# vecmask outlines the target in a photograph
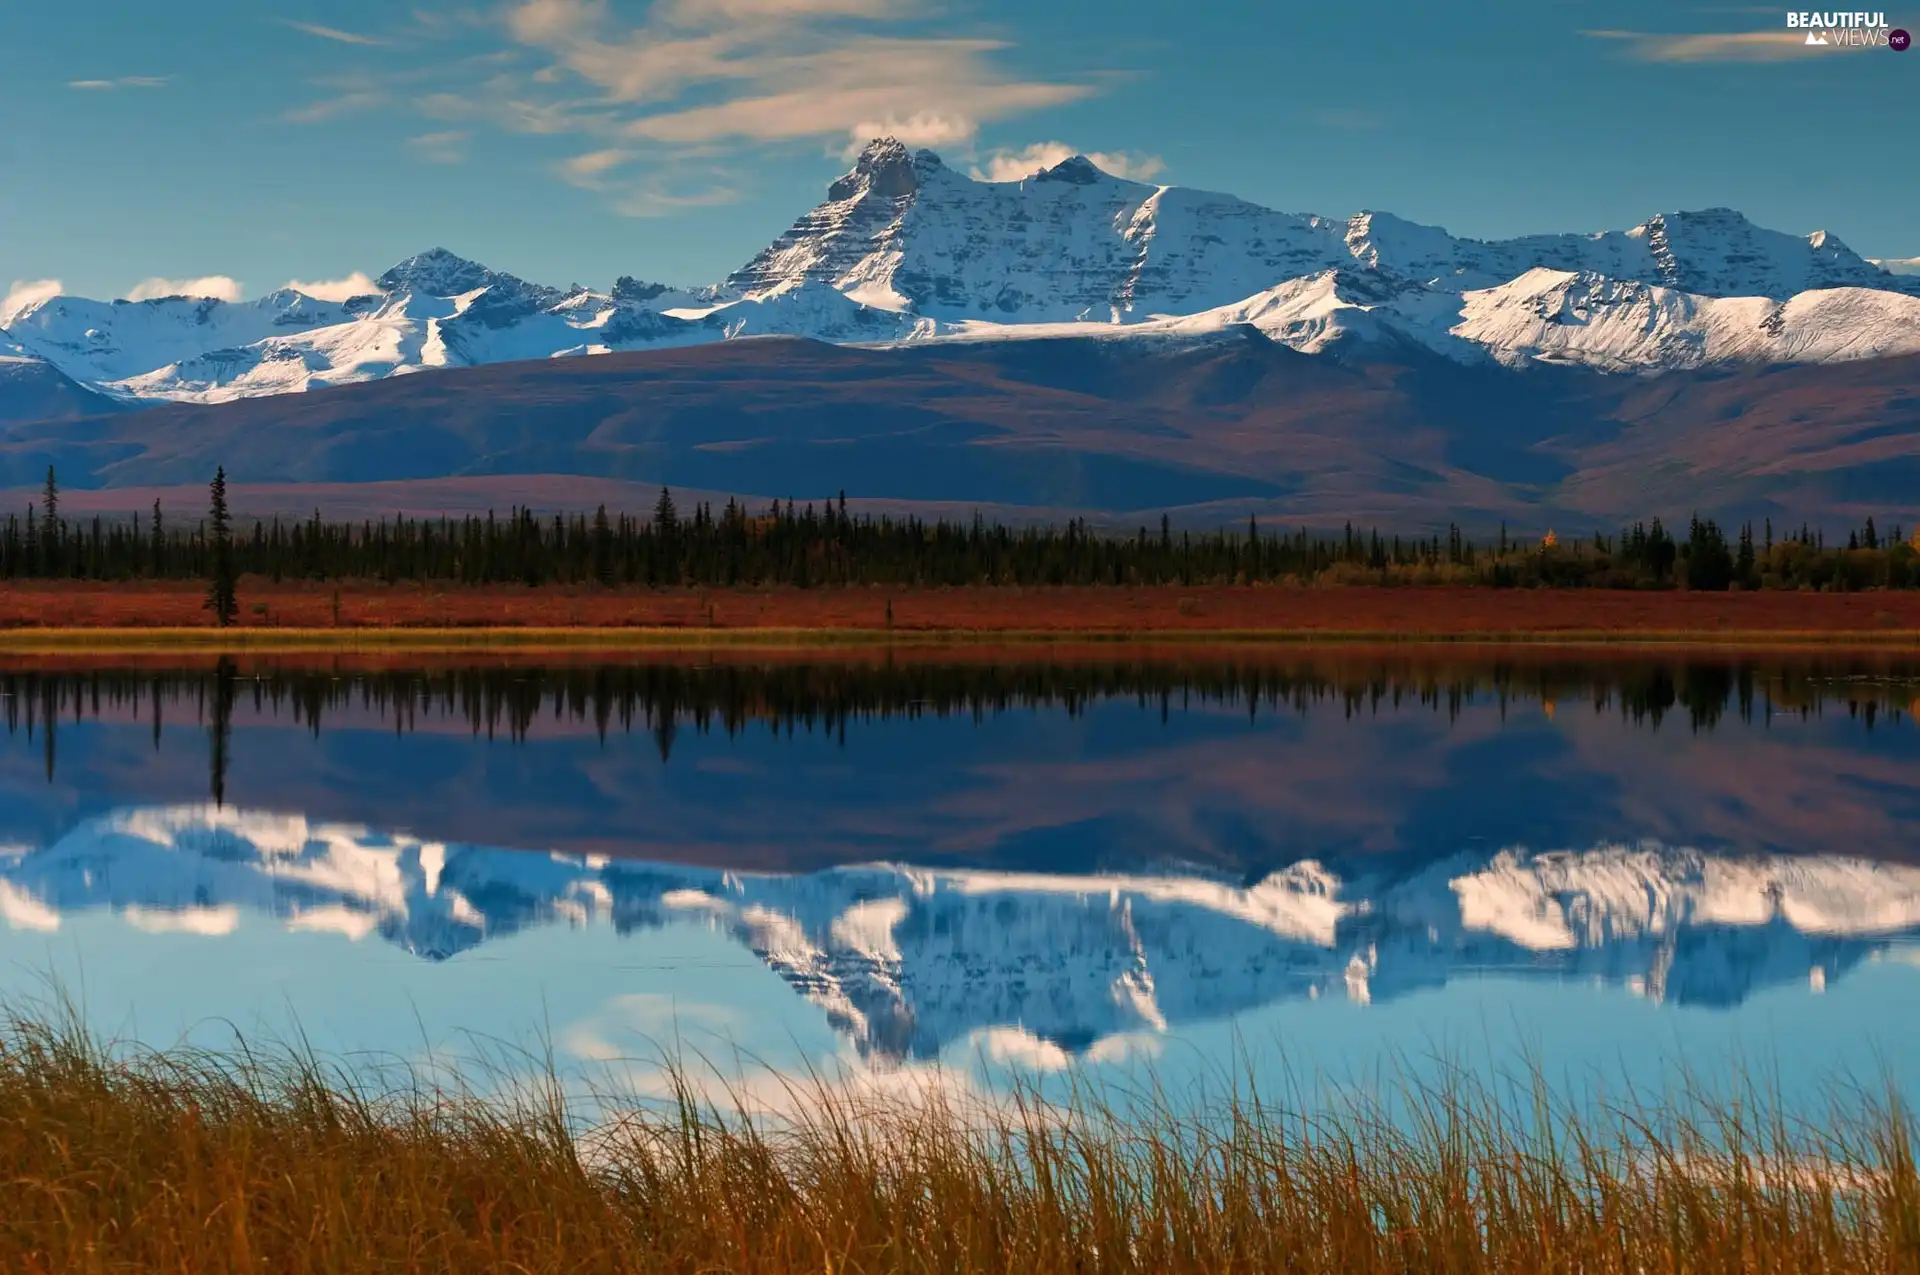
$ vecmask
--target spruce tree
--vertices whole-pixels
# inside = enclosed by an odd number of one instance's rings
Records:
[[[237,586],[234,562],[231,522],[228,506],[223,465],[218,469],[210,488],[210,508],[208,534],[210,544],[212,573],[205,607],[213,612],[219,627],[230,627],[238,615]]]
[[[61,569],[60,554],[61,546],[60,525],[58,515],[58,488],[55,468],[49,465],[43,492],[43,514],[40,526],[42,541],[42,553],[43,573],[48,576],[57,576]]]
[[[598,508],[593,522],[591,548],[594,575],[597,583],[603,587],[611,587],[614,583],[614,566],[613,557],[614,541],[612,529],[606,506],[602,504]]]

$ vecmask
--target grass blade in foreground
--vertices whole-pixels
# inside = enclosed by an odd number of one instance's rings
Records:
[[[671,1101],[587,1131],[552,1081],[508,1087],[506,1099],[423,1079],[375,1088],[300,1051],[136,1054],[110,1048],[67,1022],[13,1017],[0,1027],[0,1156],[8,1181],[0,1222],[0,1271],[723,1272],[1447,1272],[1912,1271],[1920,1261],[1920,1193],[1910,1116],[1897,1100],[1843,1093],[1820,1129],[1803,1128],[1748,1103],[1558,1108],[1538,1088],[1514,1101],[1468,1079],[1393,1096],[1398,1119],[1360,1101],[1310,1120],[1243,1094],[1199,1116],[1161,1101],[1047,1103],[1026,1089],[992,1102],[955,1093],[906,1100],[808,1082],[786,1094],[785,1117],[743,1115],[684,1071],[671,1076]]]

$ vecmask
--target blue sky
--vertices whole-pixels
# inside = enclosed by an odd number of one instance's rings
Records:
[[[1728,205],[1783,231],[1831,230],[1866,256],[1920,256],[1920,167],[1909,158],[1920,109],[1920,53],[1810,51],[1786,41],[1784,9],[1662,0],[1492,0],[1471,6],[1422,2],[1333,5],[1151,0],[833,0],[424,0],[419,8],[362,0],[270,6],[224,0],[15,3],[3,14],[11,69],[0,81],[0,282],[59,279],[70,293],[126,296],[146,281],[220,277],[252,296],[288,281],[335,281],[437,244],[543,282],[606,286],[619,273],[679,283],[711,282],[739,264],[819,198],[854,140],[881,127],[987,173],[1077,148],[1153,180],[1225,190],[1276,208],[1339,214],[1373,207],[1475,236],[1626,227],[1659,210]],[[1919,8],[1888,11],[1893,24],[1920,29]]]

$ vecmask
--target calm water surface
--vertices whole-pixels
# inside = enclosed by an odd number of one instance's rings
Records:
[[[1920,1086],[1920,664],[1889,658],[1622,659],[1525,652],[1505,656],[1278,653],[1008,664],[939,655],[413,668],[233,663],[187,668],[11,665],[0,673],[0,998],[70,995],[99,1031],[154,1045],[300,1031],[321,1051],[407,1058],[525,1044],[645,1087],[668,1041],[741,1067],[911,1083],[934,1075],[991,1090],[1018,1075],[1206,1077],[1233,1059],[1267,1083],[1299,1086],[1447,1057],[1497,1069],[1523,1062],[1559,1079],[1654,1085],[1758,1060],[1796,1102],[1847,1074]]]

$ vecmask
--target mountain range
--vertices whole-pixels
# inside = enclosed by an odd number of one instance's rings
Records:
[[[1582,449],[1618,442],[1647,414],[1621,405],[1728,397],[1714,386],[1745,384],[1707,418],[1661,419],[1666,435],[1767,413],[1783,393],[1832,403],[1769,434],[1776,456],[1754,465],[1743,443],[1706,448],[1744,472],[1719,476],[1662,453],[1652,471],[1740,509],[1881,502],[1879,486],[1903,486],[1920,420],[1920,278],[1906,261],[1866,261],[1825,230],[1799,236],[1760,228],[1728,208],[1659,214],[1628,230],[1477,241],[1373,211],[1342,218],[1277,212],[1228,195],[1119,179],[1077,156],[1016,182],[981,182],[888,138],[872,142],[821,203],[724,281],[700,287],[620,279],[604,290],[535,284],[435,248],[393,266],[367,295],[329,302],[286,289],[245,303],[182,296],[110,303],[57,295],[0,315],[0,486],[33,481],[53,462],[80,488],[203,481],[210,449],[244,482],[347,482],[544,473],[670,481],[748,494],[930,499],[1111,511],[1243,502],[1220,512],[1386,513],[1439,500],[1494,516],[1624,513]],[[253,419],[205,413],[206,405],[398,379],[407,374],[611,352],[632,356],[585,377],[530,367],[487,380],[466,372],[423,394],[463,415],[506,409],[530,444],[503,448],[417,414],[416,393],[344,395],[299,411],[345,443],[263,444]],[[765,335],[854,347],[913,386],[827,394],[817,420],[770,427],[766,382],[831,361]],[[934,366],[993,383],[991,408],[959,410],[924,378]],[[1211,426],[1227,418],[1239,450],[1279,453],[1281,462],[1221,462]],[[163,443],[179,423],[206,445],[185,454]],[[1232,362],[1225,380],[1196,388],[1192,368]],[[1152,419],[1092,429],[1116,404]],[[173,413],[113,423],[117,410],[171,404]],[[579,419],[553,439],[537,406]],[[1331,476],[1327,500],[1288,501]],[[689,346],[731,347],[727,354],[689,360]],[[1061,437],[1060,412],[1081,420],[1077,438]],[[916,490],[901,474],[933,475],[935,491]],[[1249,377],[1276,400],[1248,402]],[[508,382],[527,397],[499,401]],[[571,395],[594,380],[590,404]]]
[[[1464,362],[1564,362],[1621,372],[1756,362],[1830,362],[1920,351],[1920,278],[1883,270],[1823,230],[1803,237],[1758,228],[1731,209],[1661,214],[1627,231],[1475,241],[1374,211],[1343,218],[1276,212],[1231,196],[1114,178],[1079,156],[1015,182],[984,182],[956,172],[933,154],[885,138],[870,144],[823,202],[721,284],[695,288],[618,279],[608,291],[534,284],[434,248],[382,273],[375,294],[327,302],[287,289],[245,303],[179,296],[111,303],[54,295],[0,318],[13,357],[43,361],[72,381],[125,402],[213,402],[363,381],[415,370],[781,334],[846,343],[1010,338],[1105,329],[1114,335],[1188,337],[1246,324],[1285,346],[1313,354],[1342,343],[1407,342]]]
[[[1920,938],[1920,869],[1840,856],[1734,855],[1652,843],[1557,851],[1473,851],[1409,865],[1373,859],[1343,865],[1302,860],[1250,882],[1193,874],[1071,876],[872,864],[787,876],[447,844],[266,812],[161,806],[98,816],[46,847],[0,852],[0,919],[17,928],[55,928],[64,913],[105,907],[144,926],[217,935],[233,928],[241,909],[298,929],[379,938],[426,959],[444,960],[531,926],[611,924],[624,931],[681,923],[710,924],[756,955],[869,1058],[926,1059],[991,1029],[1014,1029],[1073,1053],[1110,1037],[1226,1018],[1281,999],[1330,996],[1366,1003],[1495,972],[1600,982],[1671,1003],[1730,1008],[1768,986],[1826,986],[1860,963]]]

